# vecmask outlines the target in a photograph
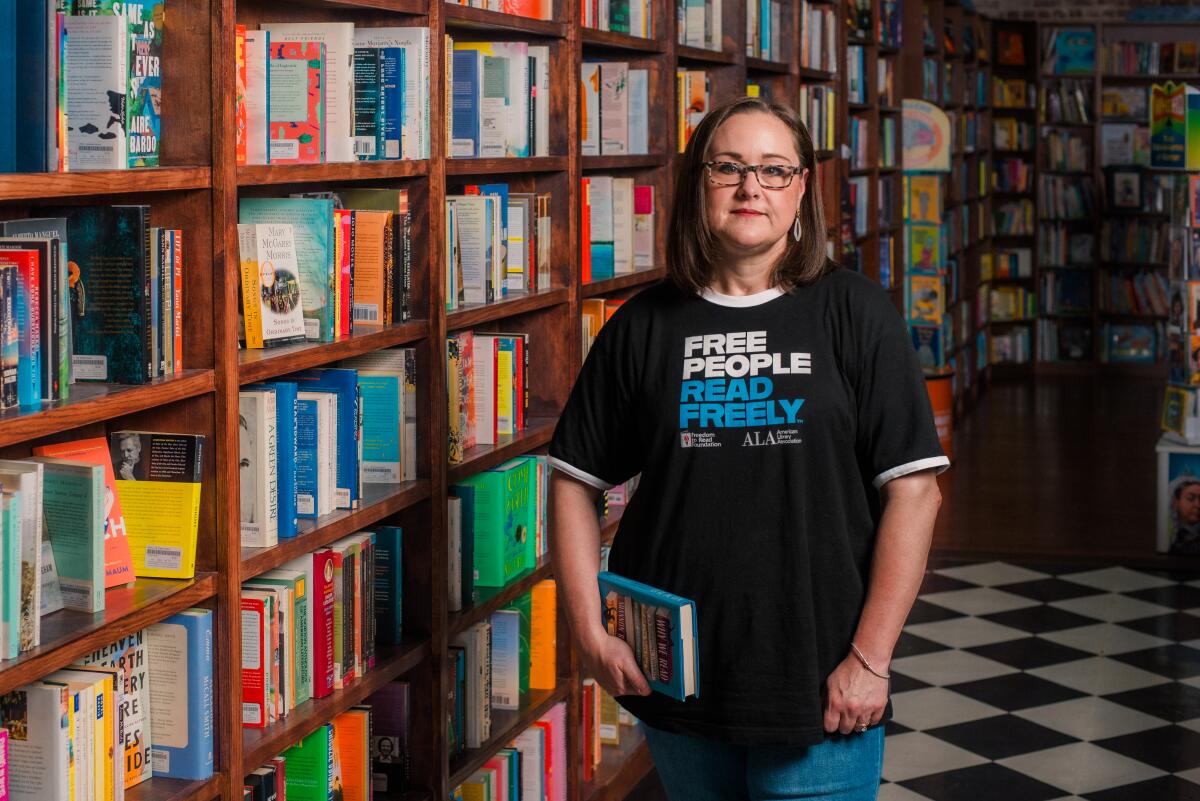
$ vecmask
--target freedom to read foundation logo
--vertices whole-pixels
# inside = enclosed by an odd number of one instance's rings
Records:
[[[722,443],[717,440],[713,432],[681,432],[681,438],[680,443],[683,448],[721,447]]]

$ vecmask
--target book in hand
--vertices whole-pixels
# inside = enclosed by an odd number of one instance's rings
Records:
[[[698,629],[694,602],[634,580],[603,571],[597,576],[604,612],[604,621],[608,632],[628,643],[651,689],[682,701],[691,696],[698,696]]]

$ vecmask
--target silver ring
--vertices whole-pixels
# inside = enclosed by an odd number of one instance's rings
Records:
[[[864,723],[860,723],[857,727],[857,731],[860,733],[865,733],[868,729],[868,724]]]

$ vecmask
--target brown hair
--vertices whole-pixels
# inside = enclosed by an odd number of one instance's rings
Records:
[[[721,257],[720,248],[707,223],[704,195],[707,171],[703,165],[710,142],[721,125],[733,115],[754,112],[772,115],[786,125],[793,135],[801,167],[808,170],[808,184],[800,208],[802,235],[799,243],[788,233],[786,250],[773,270],[772,284],[786,290],[814,282],[831,269],[826,257],[826,231],[819,189],[815,184],[815,153],[810,133],[795,111],[785,106],[758,98],[742,97],[723,104],[709,112],[695,129],[679,162],[674,201],[670,214],[666,252],[668,274],[680,288],[700,293],[711,281],[714,263]]]

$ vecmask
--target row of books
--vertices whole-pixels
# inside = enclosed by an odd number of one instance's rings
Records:
[[[13,801],[121,801],[132,788],[154,777],[196,781],[211,778],[214,764],[214,725],[213,610],[192,607],[95,650],[79,662],[0,696],[0,796]]]
[[[688,70],[680,68],[676,70],[676,111],[678,152],[684,152],[690,136],[711,107],[711,86],[708,74],[703,70]]]
[[[783,47],[783,42],[790,39],[789,32],[783,31],[782,3],[778,0],[752,0],[746,3],[746,57],[774,61],[786,61]]]
[[[1032,351],[1032,333],[1030,328],[1025,326],[1018,326],[1002,331],[993,331],[988,338],[990,343],[989,363],[993,365],[1002,364],[1027,364],[1031,361]]]
[[[993,120],[993,137],[994,145],[997,150],[1032,150],[1035,145],[1035,133],[1033,124],[1010,117],[998,117]]]
[[[1035,233],[1034,220],[1034,205],[1031,199],[1021,199],[1001,203],[993,209],[995,235],[1008,236],[1031,236]]]
[[[801,119],[809,130],[815,150],[835,150],[838,141],[837,124],[837,92],[833,86],[806,85],[800,86],[796,108]]]
[[[848,216],[851,224],[851,229],[854,237],[861,237],[866,235],[872,224],[874,215],[870,206],[870,176],[851,176],[846,181],[843,202],[843,214]]]
[[[1017,193],[1031,191],[1034,172],[1033,163],[1019,158],[1003,158],[994,161],[992,185],[993,189],[1000,192]]]
[[[371,801],[376,793],[388,797],[403,793],[409,786],[409,758],[410,690],[407,682],[391,682],[308,734],[293,745],[243,778],[242,801],[285,801],[289,797],[297,799],[337,799],[341,801]]]
[[[877,80],[876,87],[879,104],[884,107],[894,107],[900,105],[897,101],[897,90],[895,78],[895,59],[880,56],[877,62]]]
[[[495,612],[487,619],[468,627],[451,641],[448,658],[450,674],[454,677],[453,702],[449,717],[448,748],[451,758],[481,747],[492,735],[493,712],[499,710],[516,711],[531,690],[553,690],[556,685],[556,610],[556,584],[548,578],[534,586],[532,590],[511,604]]]
[[[581,154],[585,156],[610,155],[645,154],[649,153],[648,112],[649,108],[648,69],[630,69],[628,62],[586,62],[581,63]]]
[[[240,505],[241,541],[244,547],[271,547],[298,534],[297,520],[317,518],[337,510],[358,508],[364,486],[378,484],[392,485],[415,479],[417,454],[416,413],[416,354],[413,348],[390,348],[342,361],[340,367],[300,371],[267,383],[247,386],[239,392]]]
[[[262,325],[262,347],[303,340],[329,342],[352,335],[356,324],[378,325],[407,321],[411,315],[412,254],[409,197],[406,189],[366,188],[316,192],[283,198],[243,197],[239,202],[239,224],[256,227],[239,230],[242,251],[241,277],[244,323],[241,330],[249,342],[259,340],[259,331],[246,332],[246,326]],[[279,238],[290,224],[297,274],[286,271],[282,282],[274,282],[272,271],[262,269],[266,255],[262,249],[287,248]],[[245,303],[247,296],[257,295],[256,303]]]
[[[868,97],[868,88],[866,82],[866,69],[865,48],[857,45],[851,45],[847,47],[846,64],[847,99],[848,103],[866,104]]]
[[[837,49],[838,23],[834,9],[823,3],[802,0],[798,10],[801,27],[799,62],[802,68],[834,73],[838,70],[837,57]]]
[[[655,228],[655,194],[653,186],[635,184],[633,178],[594,174],[582,179],[582,281],[588,283],[652,267],[654,262]]]
[[[235,30],[237,101],[235,116],[237,163],[253,165],[315,163],[429,157],[429,29],[416,27],[357,27],[351,22],[272,22],[253,30],[239,24]]]
[[[400,645],[402,634],[402,531],[399,527],[381,526],[375,530],[359,532],[243,583],[240,600],[242,714],[242,726],[260,729],[286,717],[307,700],[323,698],[356,682],[375,666],[378,649]]]
[[[990,261],[990,268],[986,274],[981,271],[981,280],[998,279],[1027,278],[1032,277],[1032,254],[1029,248],[1013,248],[1009,249],[996,249]]]
[[[1136,272],[1110,272],[1105,279],[1100,281],[1100,310],[1106,312],[1129,315],[1166,317],[1169,311],[1168,296],[1169,287],[1167,278],[1162,272],[1151,270],[1140,270]]]
[[[1200,70],[1200,59],[1195,41],[1137,41],[1133,42],[1104,42],[1099,47],[1099,60],[1102,72],[1126,75],[1155,75],[1167,73],[1194,73]]]
[[[584,782],[593,781],[596,769],[603,760],[603,746],[619,747],[621,743],[622,728],[637,725],[636,719],[625,710],[590,676],[582,680],[580,690],[580,704],[582,712],[583,736],[583,750],[582,777]]]
[[[451,801],[513,801],[520,799],[539,801],[566,801],[568,788],[567,709],[565,702],[559,702],[527,729],[516,737],[460,785],[451,790]]]
[[[603,297],[585,299],[581,301],[581,326],[583,350],[583,358],[586,358],[600,330],[625,301],[623,298]],[[606,492],[605,499],[609,498]]]
[[[158,166],[161,149],[160,135],[163,104],[163,46],[166,30],[164,0],[137,0],[116,4],[77,0],[30,0],[9,5],[0,35],[0,46],[9,56],[8,85],[0,94],[0,117],[10,121],[0,139],[0,173],[111,170]]]
[[[1107,262],[1132,263],[1167,263],[1170,238],[1168,230],[1169,226],[1164,222],[1136,219],[1110,219],[1102,221],[1099,242],[1101,260]]]
[[[1054,129],[1047,132],[1045,139],[1046,156],[1044,164],[1046,169],[1057,171],[1083,172],[1090,169],[1091,138],[1081,136],[1073,132]]]
[[[446,34],[446,134],[451,158],[541,157],[549,155],[550,127],[550,47],[519,41],[457,41]]]
[[[446,195],[446,310],[452,311],[466,304],[484,304],[502,300],[510,294],[545,289],[550,286],[551,198],[549,194],[511,192],[508,183],[465,185],[462,194]]]
[[[847,123],[848,153],[850,168],[855,169],[868,168],[870,164],[868,153],[868,149],[870,142],[870,118],[851,114],[848,118]]]
[[[1038,207],[1040,219],[1067,220],[1080,220],[1090,218],[1096,203],[1094,185],[1091,176],[1043,174],[1038,176]]]
[[[1040,284],[1042,307],[1042,312],[1048,314],[1073,314],[1090,315],[1093,307],[1092,271],[1079,269],[1056,270],[1050,269],[1042,271]]]
[[[1092,122],[1092,91],[1090,81],[1064,79],[1051,84],[1042,86],[1039,95],[1039,119],[1044,123],[1055,123],[1086,124]]]
[[[517,435],[526,429],[528,422],[530,343],[528,333],[474,332],[467,330],[448,335],[446,347],[447,361],[449,464],[461,463],[465,452],[478,445],[495,444],[499,437]]]
[[[994,322],[1021,320],[1027,320],[1035,318],[1037,314],[1037,304],[1036,293],[1019,286],[992,286],[989,295],[989,319]]]
[[[1039,362],[1071,362],[1090,361],[1092,357],[1092,329],[1089,322],[1049,319],[1042,318],[1037,321],[1037,344]]]
[[[583,27],[625,34],[643,38],[655,38],[655,22],[650,0],[583,0],[582,5],[582,14],[581,18]]]
[[[721,52],[723,45],[722,0],[675,0],[676,18],[676,44]]]
[[[512,459],[494,468],[482,471],[450,486],[447,511],[451,522],[448,549],[448,605],[452,612],[473,606],[476,587],[503,588],[537,565],[538,561],[548,550],[546,513],[550,470],[545,456],[526,456]]]
[[[1039,263],[1043,266],[1091,265],[1095,258],[1095,234],[1091,232],[1079,232],[1070,230],[1066,225],[1058,224],[1042,225],[1039,240]]]
[[[450,3],[535,19],[550,20],[553,16],[553,5],[547,0],[457,0],[445,0]]]
[[[0,408],[38,408],[42,402],[67,400],[71,383],[86,381],[137,384],[183,372],[184,235],[180,229],[153,227],[149,205],[44,208],[45,217],[0,222]]]
[[[992,103],[995,108],[1029,108],[1036,98],[1030,91],[1030,85],[1026,80],[1019,78],[1004,79],[1000,78],[993,78],[993,84]]]

